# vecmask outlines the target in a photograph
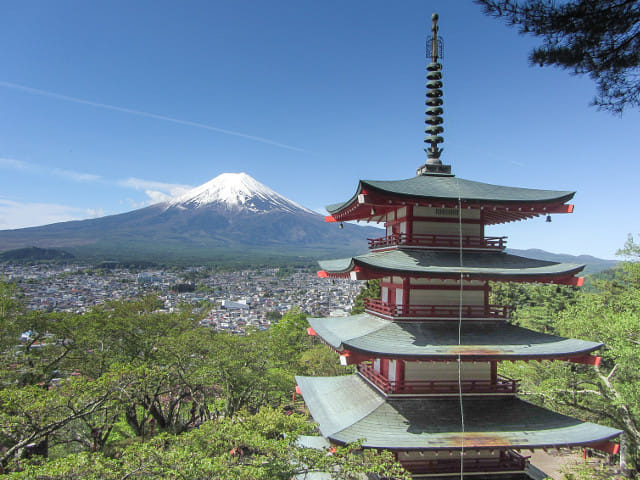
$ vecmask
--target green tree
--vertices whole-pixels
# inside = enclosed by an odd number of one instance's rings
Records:
[[[602,342],[606,345],[599,353],[603,359],[599,366],[578,365],[555,362],[548,364],[507,364],[502,367],[506,375],[522,379],[522,393],[537,403],[545,404],[562,412],[621,429],[625,432],[622,455],[631,476],[638,473],[640,465],[640,375],[637,366],[640,362],[640,265],[636,260],[622,263],[616,273],[615,288],[593,293],[585,293],[578,296],[576,301],[558,313],[554,326],[554,332],[564,336]],[[637,246],[631,238],[621,253],[628,253],[628,257],[637,260]],[[611,287],[613,282],[605,285]]]
[[[626,106],[640,108],[640,0],[575,0],[563,2],[556,2],[549,0],[475,0],[488,15],[505,19],[508,25],[518,26],[520,34],[530,34],[543,38],[543,44],[532,51],[529,58],[532,64],[543,66],[557,66],[569,70],[575,74],[586,74],[597,83],[597,95],[592,103],[599,108],[620,114]]]
[[[34,462],[23,471],[11,474],[6,478],[49,480],[92,479],[119,480],[123,478],[145,480],[174,479],[267,480],[276,479],[289,480],[296,475],[312,472],[330,472],[334,478],[355,479],[358,472],[377,472],[388,477],[408,479],[408,475],[396,463],[388,452],[361,451],[357,445],[337,448],[331,455],[325,450],[304,448],[296,445],[298,435],[312,433],[313,426],[301,415],[287,415],[275,409],[264,408],[254,414],[240,412],[235,418],[219,418],[206,423],[200,428],[178,436],[160,435],[147,442],[137,442],[126,446],[111,458],[100,453],[72,455],[44,463]]]
[[[378,299],[381,297],[380,281],[379,279],[375,279],[366,281],[364,285],[356,297],[354,301],[354,305],[351,312],[352,315],[358,314],[364,312],[365,305],[365,301],[367,298]]]

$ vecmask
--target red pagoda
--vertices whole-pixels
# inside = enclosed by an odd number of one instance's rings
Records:
[[[500,361],[560,360],[594,365],[600,358],[590,355],[603,344],[536,332],[508,323],[509,307],[489,304],[490,282],[540,282],[580,286],[583,279],[575,277],[585,266],[530,259],[505,253],[505,237],[485,237],[485,226],[560,213],[571,213],[573,192],[498,186],[457,178],[440,159],[443,128],[441,50],[436,14],[433,15],[432,37],[428,43],[426,137],[428,159],[413,178],[394,181],[360,181],[354,196],[343,203],[328,206],[327,222],[363,221],[383,222],[387,232],[383,237],[369,240],[370,252],[350,258],[320,262],[319,277],[381,280],[381,299],[368,299],[364,313],[347,317],[310,318],[309,333],[318,337],[341,355],[342,364],[357,365],[357,374],[335,377],[297,377],[298,389],[324,437],[337,445],[361,440],[363,448],[386,449],[395,452],[398,460],[416,478],[462,477],[479,478],[529,478],[530,468],[520,449],[586,446],[615,453],[616,445],[608,441],[621,431],[571,418],[534,405],[517,398],[518,381],[498,375],[497,366]]]

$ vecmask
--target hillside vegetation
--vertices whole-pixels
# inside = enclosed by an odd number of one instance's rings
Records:
[[[306,319],[299,311],[290,312],[268,331],[252,331],[245,335],[235,335],[204,328],[188,308],[176,314],[153,313],[158,307],[156,298],[149,297],[128,303],[111,303],[84,315],[45,314],[23,311],[16,287],[0,283],[0,323],[2,331],[0,382],[0,465],[9,478],[50,480],[77,479],[289,479],[300,472],[332,471],[347,479],[354,471],[382,471],[402,479],[404,474],[391,459],[391,455],[360,451],[355,444],[332,453],[295,446],[300,434],[314,434],[314,428],[298,404],[293,404],[294,374],[342,374],[335,355],[306,335]]]
[[[622,469],[630,477],[636,478],[640,469],[640,335],[640,246],[630,237],[620,253],[627,261],[621,263],[619,267],[591,279],[591,289],[585,291],[571,287],[548,285],[502,284],[494,285],[493,303],[514,305],[513,321],[521,326],[564,336],[602,342],[606,345],[596,353],[602,357],[601,365],[596,366],[557,362],[527,363],[519,362],[502,364],[502,373],[512,378],[521,379],[521,396],[532,402],[581,419],[614,427],[624,431],[621,440]],[[584,471],[583,478],[611,478],[595,472]]]
[[[300,403],[293,400],[294,375],[338,375],[351,371],[337,363],[337,356],[315,338],[307,336],[305,315],[297,310],[289,313],[267,331],[251,331],[244,335],[233,335],[200,326],[199,319],[187,306],[172,314],[157,313],[158,300],[151,296],[127,303],[113,302],[82,315],[25,311],[16,286],[0,282],[0,466],[8,478],[50,480],[91,479],[289,479],[302,472],[332,471],[336,478],[350,478],[357,471],[379,471],[392,478],[408,478],[392,460],[391,454],[363,451],[355,445],[337,449],[335,453],[296,446],[298,435],[315,433]],[[606,275],[592,279],[590,291],[555,285],[494,284],[492,303],[513,305],[512,321],[525,327],[565,336],[605,342],[599,367],[561,362],[503,363],[501,373],[521,380],[521,395],[533,402],[570,415],[623,430],[622,464],[628,476],[637,477],[640,461],[640,246],[630,238],[621,253],[628,259]],[[601,472],[573,472],[573,478],[600,478]],[[374,281],[369,283],[361,296],[375,296],[378,291]]]

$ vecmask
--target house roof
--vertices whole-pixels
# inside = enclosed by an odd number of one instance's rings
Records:
[[[467,360],[476,359],[480,360],[495,359],[506,360],[510,359],[517,360],[543,358],[569,358],[586,354],[601,347],[602,343],[566,338],[534,331],[503,322],[470,320],[462,322],[460,344],[458,344],[458,322],[443,321],[411,322],[392,321],[383,319],[367,313],[346,317],[308,318],[308,322],[317,335],[337,351],[346,350],[372,354],[378,356],[448,360],[456,359],[459,354]]]
[[[585,445],[614,437],[620,434],[619,430],[582,421],[546,410],[514,397],[493,397],[489,398],[467,397],[462,400],[465,427],[462,435],[459,403],[444,398],[385,398],[358,375],[336,377],[295,377],[306,404],[324,436],[338,443],[349,443],[361,440],[364,447],[398,450],[459,450],[464,442],[464,448],[533,448],[559,446]]]
[[[523,280],[530,278],[534,280],[538,277],[571,277],[584,269],[583,265],[531,259],[501,252],[469,252],[435,251],[415,249],[394,249],[383,251],[373,252],[349,258],[319,261],[320,267],[329,274],[341,274],[351,272],[356,267],[364,267],[372,271],[390,274],[394,272],[412,273],[418,276],[432,276],[459,277],[460,272],[470,277]]]

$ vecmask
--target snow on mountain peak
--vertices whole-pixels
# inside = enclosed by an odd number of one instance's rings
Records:
[[[308,213],[314,213],[279,194],[270,188],[259,182],[246,173],[222,173],[211,180],[185,193],[170,200],[168,206],[181,206],[201,207],[206,205],[215,204],[221,205],[231,209],[246,210],[255,212],[269,210],[280,210],[292,212],[303,210]]]

